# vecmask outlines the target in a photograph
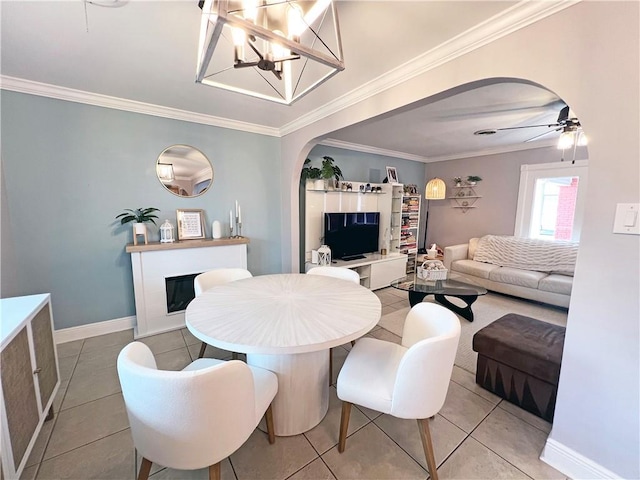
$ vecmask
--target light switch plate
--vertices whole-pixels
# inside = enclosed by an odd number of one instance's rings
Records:
[[[618,203],[616,209],[614,224],[613,233],[640,235],[640,204],[636,203]]]

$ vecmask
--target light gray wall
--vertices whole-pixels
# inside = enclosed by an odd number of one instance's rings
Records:
[[[211,237],[211,222],[218,219],[226,226],[236,198],[242,206],[244,235],[250,238],[247,267],[255,274],[281,272],[280,249],[281,214],[278,205],[280,194],[277,186],[269,180],[280,176],[280,146],[277,138],[10,92],[2,90],[2,158],[4,175],[2,233],[2,296],[51,292],[55,324],[58,329],[135,315],[130,257],[124,250],[126,244],[132,242],[131,226],[118,226],[113,218],[127,208],[156,207],[161,210],[158,226],[165,218],[176,224],[175,209],[192,208],[205,210],[207,236]],[[164,189],[155,175],[155,162],[159,154],[171,144],[187,144],[198,148],[211,160],[214,170],[214,184],[204,195],[191,199],[177,197]],[[18,274],[7,279],[5,265],[19,265]],[[150,225],[151,241],[159,241],[158,228]],[[13,250],[5,252],[5,241],[14,243]]]
[[[555,92],[572,107],[590,136],[588,197],[572,294],[553,429],[544,452],[546,458],[571,478],[601,477],[640,478],[640,302],[640,236],[612,234],[616,203],[636,203],[640,201],[640,141],[639,137],[640,73],[640,2],[577,2],[568,8],[457,57],[435,67],[430,65],[406,80],[283,137],[282,146],[284,165],[281,179],[284,253],[291,252],[283,261],[284,268],[297,267],[298,253],[297,203],[298,186],[292,187],[291,180],[297,176],[311,141],[328,133],[469,83],[492,78],[514,78],[530,80]]]
[[[427,244],[436,243],[441,246],[453,245],[466,242],[471,238],[489,234],[510,235],[514,233],[521,165],[528,164],[555,163],[560,161],[562,152],[554,147],[546,147],[500,154],[473,157],[427,164],[427,179],[438,177],[445,181],[447,188],[447,197],[453,196],[457,192],[453,188],[453,178],[457,176],[465,178],[469,175],[479,175],[483,180],[477,183],[475,191],[481,198],[476,201],[477,208],[470,209],[464,212],[451,206],[456,204],[454,200],[433,200],[429,202],[429,219],[427,235]],[[576,160],[586,159],[586,148],[582,148],[576,155]]]

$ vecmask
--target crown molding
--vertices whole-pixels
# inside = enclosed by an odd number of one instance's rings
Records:
[[[286,135],[300,129],[415,77],[436,68],[441,65],[523,28],[580,2],[582,0],[563,0],[554,2],[523,0],[515,5],[407,62],[366,83],[317,109],[280,128],[281,135]]]
[[[420,156],[397,151],[390,150],[343,141],[329,138],[319,141],[320,146],[321,145],[338,148],[372,154],[385,156],[402,159],[426,163],[431,160],[426,157]]]
[[[279,137],[280,129],[203,114],[121,98],[72,89],[8,76],[0,75],[0,89],[85,104],[125,111],[201,124],[265,135]]]
[[[390,150],[333,139],[327,138],[317,144],[338,148],[366,153],[388,156],[390,157],[425,163],[430,163],[494,155],[510,153],[520,151],[544,148],[555,147],[557,142],[553,141],[519,144],[477,151],[463,152],[449,155],[433,156],[428,157]]]

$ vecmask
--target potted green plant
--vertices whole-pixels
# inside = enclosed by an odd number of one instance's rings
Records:
[[[466,181],[468,185],[472,186],[476,185],[477,182],[482,180],[482,178],[478,176],[473,175],[469,175]]]
[[[321,170],[321,176],[325,181],[325,189],[332,189],[336,186],[338,181],[343,178],[343,175],[340,168],[334,164],[334,159],[328,156],[324,156],[323,158]]]
[[[322,179],[321,172],[321,168],[311,166],[311,161],[308,157],[304,163],[301,172],[301,183],[306,184],[311,183]],[[315,188],[318,189],[323,189],[325,185],[316,185]]]
[[[156,208],[151,207],[149,208],[127,209],[122,213],[116,216],[115,218],[120,220],[121,225],[131,222],[134,222],[133,228],[134,230],[134,243],[136,243],[136,235],[144,235],[145,239],[145,243],[147,243],[147,234],[146,222],[151,222],[155,225],[157,225],[155,220],[159,217],[153,213],[160,210]]]

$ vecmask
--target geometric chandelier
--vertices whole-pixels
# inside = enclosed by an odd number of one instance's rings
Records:
[[[196,82],[288,105],[294,102],[345,68],[336,8],[332,0],[204,0],[199,3],[202,13]]]

